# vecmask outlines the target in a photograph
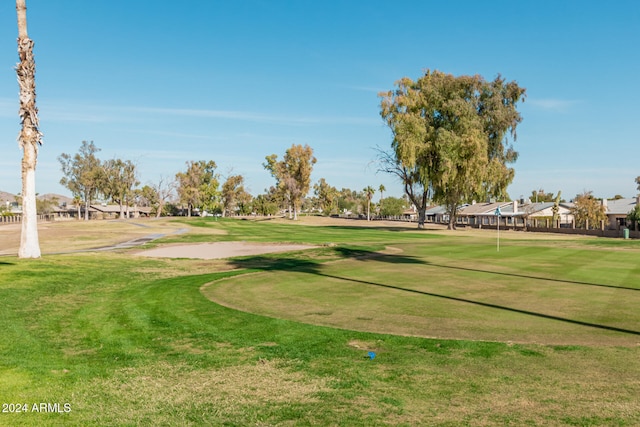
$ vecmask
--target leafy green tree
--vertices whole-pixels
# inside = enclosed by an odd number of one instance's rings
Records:
[[[202,160],[186,162],[187,170],[176,174],[177,188],[178,195],[181,202],[187,205],[188,215],[190,217],[194,208],[200,208],[203,210],[212,211],[218,206],[219,192],[219,176],[216,172],[217,164],[213,161],[207,161]]]
[[[399,216],[403,214],[405,206],[405,202],[403,199],[394,197],[388,197],[384,199],[384,203],[380,209],[380,216],[385,217]]]
[[[40,197],[36,199],[37,213],[41,215],[42,214],[49,214],[53,213],[55,208],[58,204],[58,197],[44,198]]]
[[[239,192],[237,198],[237,210],[238,214],[243,215],[248,215],[252,213],[253,205],[253,196],[248,192],[243,189],[243,191]]]
[[[342,188],[338,193],[336,203],[339,211],[341,212],[362,213],[364,210],[363,206],[364,206],[362,194],[348,188]]]
[[[101,176],[100,191],[106,198],[111,200],[119,205],[119,217],[124,219],[125,215],[124,207],[129,205],[133,197],[134,189],[139,183],[136,176],[136,167],[134,163],[129,160],[125,160],[114,158],[103,163],[103,172]]]
[[[521,88],[514,82],[507,82],[499,76],[492,81],[486,81],[480,76],[455,76],[437,71],[428,71],[415,82],[408,78],[404,78],[397,82],[395,90],[381,93],[381,115],[392,131],[393,137],[392,147],[397,169],[404,172],[411,184],[419,183],[425,192],[432,188],[434,201],[445,204],[449,214],[449,228],[454,228],[458,209],[464,201],[483,196],[505,197],[508,184],[512,181],[515,171],[507,165],[517,160],[517,154],[508,138],[516,139],[516,128],[522,119],[516,108],[517,103],[524,99],[525,89]],[[421,204],[413,202],[420,209]]]
[[[536,203],[545,202],[549,202],[554,201],[555,198],[553,193],[545,193],[544,189],[541,188],[537,190],[532,190],[530,197],[531,201]]]
[[[163,214],[169,214],[170,212],[168,204],[168,197],[159,192],[156,185],[144,185],[142,188],[134,190],[135,198],[137,206],[147,207],[151,207],[151,213],[155,215],[157,219]]]
[[[640,176],[638,176],[637,178],[636,176],[635,182],[637,185],[637,190],[640,194]]]
[[[301,200],[309,193],[311,174],[313,167],[317,160],[313,155],[313,150],[307,145],[292,145],[285,153],[283,160],[278,161],[277,155],[273,154],[265,157],[266,161],[263,165],[272,175],[276,180],[276,187],[284,200],[289,204],[289,217],[293,213],[293,219],[297,219],[297,213],[301,205]]]
[[[627,218],[629,222],[633,227],[633,228],[637,230],[640,223],[640,204],[636,204],[632,210],[628,213]]]
[[[298,187],[294,179],[289,174],[284,161],[279,161],[276,153],[265,157],[266,162],[262,166],[269,171],[276,180],[276,185],[273,192],[274,199],[283,203],[289,214],[289,218],[292,219],[293,206],[293,202],[295,198],[299,197],[298,193],[299,193]]]
[[[574,205],[571,210],[578,228],[588,228],[590,229],[597,228],[602,221],[606,221],[607,219],[605,208],[600,201],[593,197],[592,192],[588,191],[578,195],[574,200]]]
[[[232,175],[227,178],[223,184],[221,194],[221,199],[223,208],[222,211],[222,215],[225,216],[240,211],[240,213],[246,213],[251,200],[251,195],[247,193],[244,187],[244,177],[241,175]]]
[[[158,204],[158,196],[154,188],[150,185],[145,185],[137,191],[137,195],[138,201],[139,206],[152,207],[156,212]]]
[[[272,196],[268,194],[261,194],[253,199],[253,211],[258,215],[264,216],[275,215],[278,211],[278,204],[274,201]]]
[[[323,215],[329,215],[336,212],[335,211],[337,208],[337,204],[338,192],[336,188],[328,184],[324,178],[321,178],[314,186],[314,193],[317,199],[318,206],[322,211]]]
[[[82,141],[79,151],[74,156],[64,153],[58,157],[64,177],[60,181],[61,184],[70,190],[74,197],[78,197],[84,204],[85,209],[84,216],[85,221],[89,219],[89,206],[98,193],[102,179],[103,170],[101,161],[97,158],[96,153],[100,151],[93,142]]]

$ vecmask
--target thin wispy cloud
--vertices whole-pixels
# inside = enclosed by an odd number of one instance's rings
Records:
[[[128,133],[133,133],[138,134],[160,136],[164,137],[177,138],[191,139],[202,140],[219,140],[223,141],[227,139],[223,137],[212,137],[211,135],[199,134],[177,132],[148,130],[138,130],[135,129],[131,130],[127,130]]]
[[[577,100],[556,99],[552,98],[542,99],[528,98],[527,103],[537,108],[544,110],[555,112],[561,112],[563,113],[568,112],[575,106],[581,103],[581,101]]]
[[[251,111],[207,109],[195,109],[103,105],[90,105],[79,103],[62,103],[46,102],[39,105],[43,120],[61,122],[102,123],[130,123],[155,116],[162,116],[215,119],[267,124],[287,125],[291,126],[336,125],[362,125],[366,126],[379,123],[376,117],[330,116],[307,116],[267,114]],[[6,99],[0,99],[0,117],[11,117],[16,115],[17,104]]]
[[[310,117],[300,116],[278,115],[272,115],[249,111],[196,109],[158,108],[132,107],[128,110],[143,113],[163,114],[175,116],[184,116],[198,118],[205,118],[222,119],[274,124],[295,125],[338,124],[357,124],[366,125],[378,122],[367,117],[366,118],[343,116],[339,117],[325,116]]]

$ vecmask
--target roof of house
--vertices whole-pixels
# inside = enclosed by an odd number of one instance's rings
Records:
[[[120,211],[120,206],[118,205],[109,205],[91,204],[90,208],[100,212],[107,213],[119,213]],[[123,210],[127,210],[125,206],[123,206]]]
[[[530,215],[535,213],[540,212],[553,207],[555,203],[553,202],[533,202],[535,203],[530,203],[522,206],[518,206],[518,213],[523,214]]]
[[[444,206],[440,205],[435,205],[437,206],[432,206],[426,209],[425,211],[425,215],[429,215],[446,214],[446,209]]]
[[[495,215],[498,207],[500,208],[500,214],[503,216],[524,216],[534,214],[552,208],[555,203],[553,202],[545,202],[529,203],[522,205],[515,202],[496,202],[494,203],[477,203],[463,207],[460,211],[460,214],[464,216],[490,216]],[[566,209],[570,209],[569,205],[565,203],[560,203],[560,207]]]
[[[606,200],[606,213],[612,215],[627,215],[635,207],[638,202],[638,198],[622,198],[624,199],[610,200]]]
[[[513,213],[512,205],[513,206],[511,202],[495,202],[493,203],[477,203],[465,206],[460,211],[461,214],[466,215],[494,215],[498,206],[502,212],[509,207]]]
[[[120,205],[110,205],[95,204],[90,206],[90,211],[96,211],[104,213],[120,213]],[[131,205],[128,209],[129,212],[137,212],[148,213],[153,209],[150,207],[139,207],[141,206],[131,207]],[[127,207],[123,205],[123,211],[125,212],[127,211]]]

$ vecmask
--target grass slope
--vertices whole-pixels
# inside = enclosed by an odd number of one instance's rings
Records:
[[[404,290],[367,291],[368,300],[354,280],[400,284],[424,292],[428,291],[411,275],[440,274],[450,284],[437,292],[462,293],[467,282],[473,287],[465,298],[493,302],[506,291],[500,304],[521,304],[518,297],[525,288],[506,289],[511,281],[526,282],[525,276],[552,279],[553,284],[522,303],[538,312],[570,295],[581,303],[608,318],[584,317],[588,320],[637,330],[637,317],[629,318],[622,298],[603,311],[600,304],[613,296],[593,297],[593,292],[622,289],[626,298],[637,298],[638,248],[599,247],[576,240],[513,240],[496,256],[487,237],[351,227],[311,227],[288,224],[227,221],[189,223],[217,231],[198,238],[197,233],[171,237],[172,241],[250,240],[336,244],[309,253],[245,258],[226,264],[189,260],[158,260],[134,258],[125,252],[50,256],[36,262],[5,258],[0,259],[0,330],[0,402],[7,404],[0,416],[0,425],[455,425],[640,425],[640,347],[636,345],[571,345],[571,337],[585,326],[566,332],[566,344],[547,345],[467,340],[430,339],[349,330],[351,319],[336,329],[284,318],[284,313],[270,317],[224,307],[207,300],[200,290],[226,286],[262,289],[262,299],[283,307],[298,297],[295,283],[327,287],[323,302],[314,289],[304,297],[326,304],[325,312],[347,303],[347,311],[373,307],[403,309],[403,301],[424,299],[422,293],[409,298]],[[394,260],[363,257],[386,246],[402,248]],[[500,324],[502,337],[519,328],[520,316]],[[484,278],[503,278],[502,289],[483,291]],[[463,317],[440,302],[440,317]],[[61,413],[33,412],[41,402]],[[600,339],[634,334],[604,331]],[[340,286],[331,286],[329,275],[340,276]],[[26,404],[27,412],[15,413],[16,404]],[[475,314],[478,323],[488,322],[481,314],[483,307]],[[576,262],[575,256],[588,257],[592,262]],[[315,307],[316,318],[329,317]],[[326,296],[329,291],[341,294],[333,300]],[[472,309],[466,326],[473,327]],[[552,329],[560,323],[547,318]]]

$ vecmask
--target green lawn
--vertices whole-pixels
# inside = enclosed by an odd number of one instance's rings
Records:
[[[0,403],[0,425],[150,425],[362,425],[505,425],[636,426],[640,418],[640,245],[630,242],[504,233],[499,253],[491,233],[419,231],[410,229],[341,226],[321,227],[271,221],[202,220],[187,221],[193,232],[167,238],[166,242],[194,242],[224,240],[313,243],[321,246],[306,252],[238,258],[231,262],[151,259],[132,256],[128,251],[57,255],[29,261],[0,257]]]

